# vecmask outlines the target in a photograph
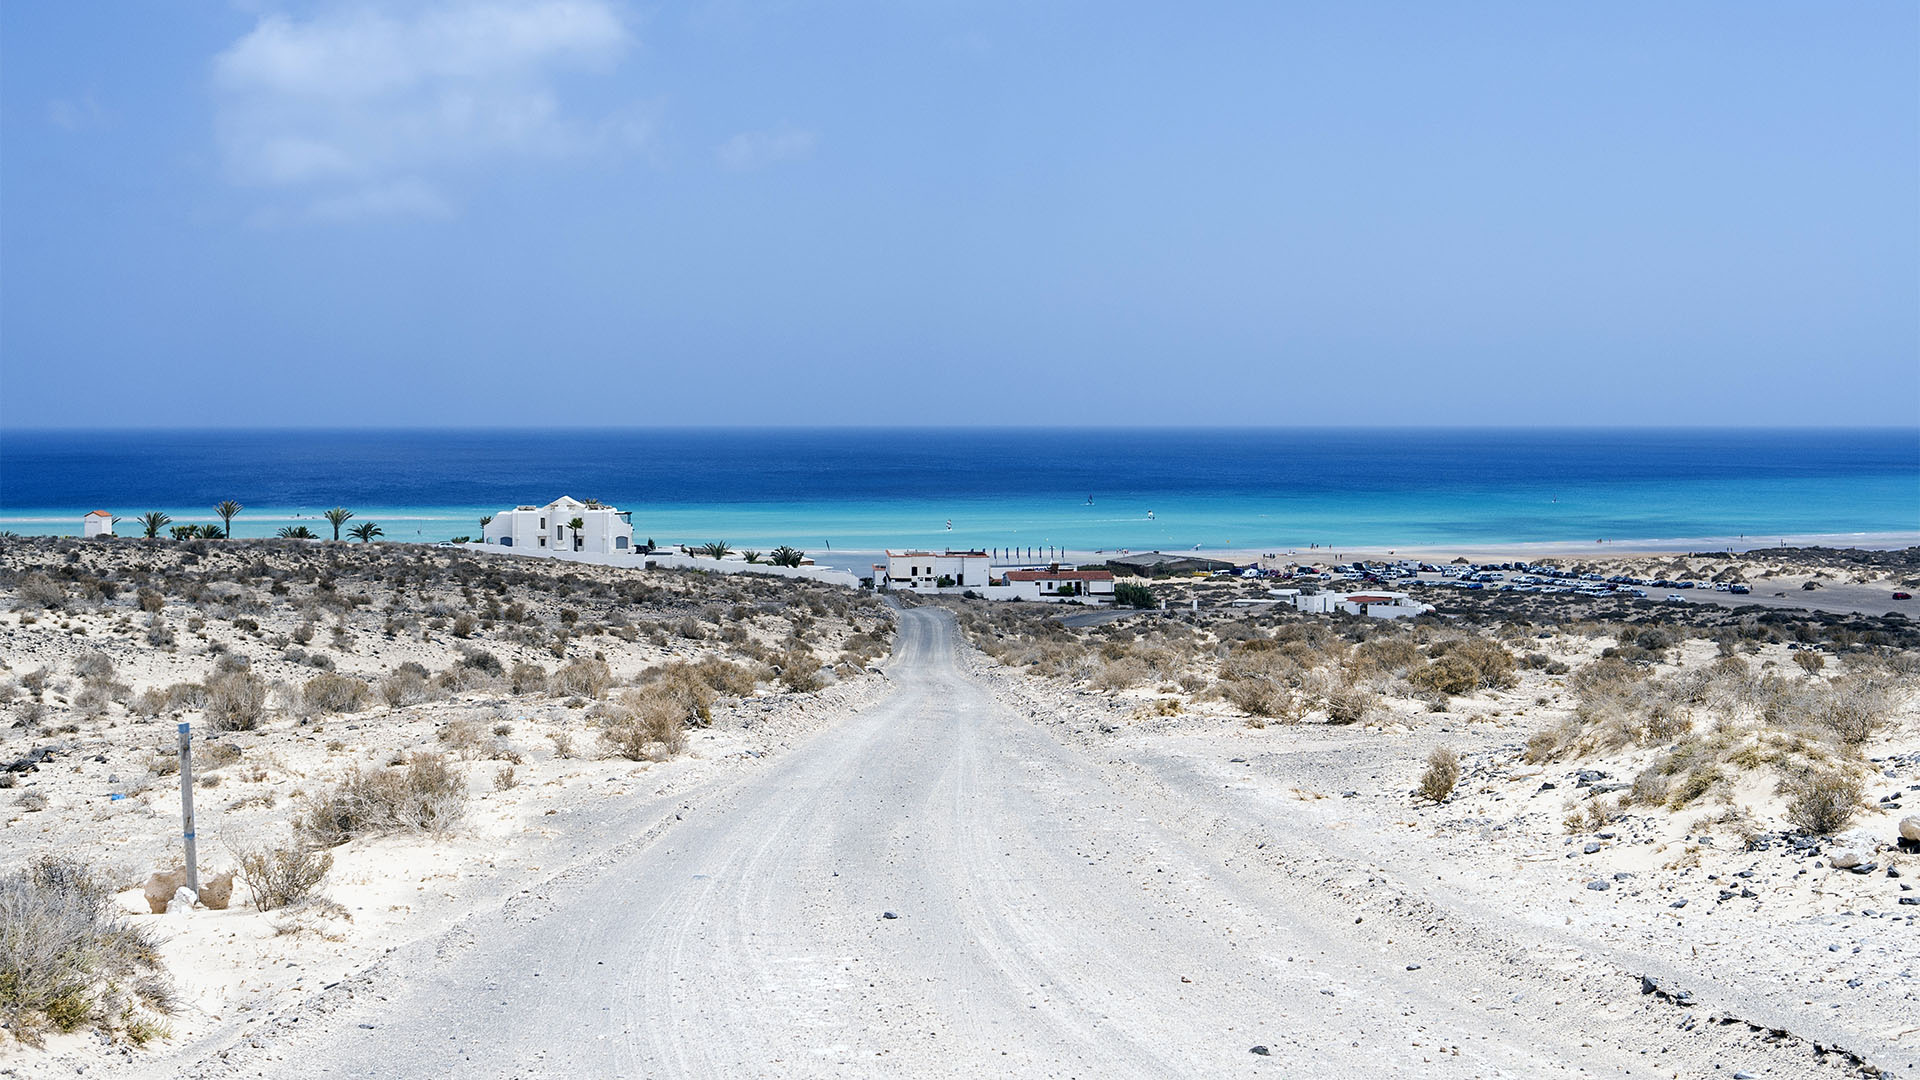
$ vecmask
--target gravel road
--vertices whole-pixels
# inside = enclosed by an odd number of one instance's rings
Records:
[[[1640,992],[1624,978],[1612,1000],[1588,991],[1572,956],[1435,936],[1431,907],[1341,900],[1366,881],[1326,882],[1259,859],[1219,858],[1156,798],[1138,797],[1122,764],[1096,761],[998,700],[962,667],[947,613],[924,607],[903,612],[889,695],[750,775],[701,794],[652,838],[631,838],[599,863],[477,913],[446,938],[397,952],[373,971],[314,1003],[298,1021],[281,1015],[181,1071],[197,1075],[549,1077],[969,1076],[1102,1077],[1373,1075],[1473,1076],[1704,1075],[1721,1066],[1775,1076],[1815,1074],[1814,1058]]]

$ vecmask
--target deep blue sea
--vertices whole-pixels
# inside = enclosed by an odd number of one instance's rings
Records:
[[[180,522],[213,522],[212,505],[227,498],[244,503],[235,534],[259,537],[338,504],[381,526],[388,540],[436,540],[478,531],[479,515],[520,503],[544,503],[564,493],[632,510],[636,534],[665,544],[725,539],[737,547],[788,544],[819,554],[918,545],[983,547],[1054,546],[1075,550],[1305,549],[1310,545],[1427,547],[1658,541],[1761,544],[1812,537],[1882,543],[1920,532],[1920,430],[1463,430],[1285,429],[1263,430],[803,429],[584,430],[0,432],[0,530],[78,534],[81,514],[99,507],[127,519],[158,508]]]

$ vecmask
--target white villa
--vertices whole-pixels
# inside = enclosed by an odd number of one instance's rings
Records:
[[[875,587],[881,589],[897,589],[933,591],[946,588],[959,589],[984,589],[990,582],[990,556],[982,551],[949,551],[937,554],[929,551],[911,551],[897,552],[887,550],[887,563],[873,565]]]
[[[83,519],[83,536],[87,538],[98,536],[115,536],[113,516],[106,510],[95,510],[87,514]]]
[[[1331,592],[1304,594],[1292,589],[1274,589],[1270,594],[1284,601],[1290,601],[1301,612],[1326,614],[1337,611],[1375,618],[1403,618],[1412,617],[1432,611],[1432,605],[1415,601],[1407,593],[1376,591],[1347,593]]]
[[[632,548],[631,513],[594,502],[582,502],[566,495],[544,506],[523,505],[497,514],[483,527],[482,542],[487,545],[510,547],[529,554],[548,552],[578,552],[596,554],[627,554]],[[582,523],[576,530],[571,524],[576,518]]]

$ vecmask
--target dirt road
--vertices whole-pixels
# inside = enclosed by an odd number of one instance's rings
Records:
[[[1434,933],[1445,917],[1413,896],[1347,900],[1374,880],[1361,871],[1338,883],[1258,859],[1220,858],[1156,797],[1130,790],[1123,763],[1093,761],[1001,703],[959,665],[947,615],[917,608],[903,613],[890,696],[729,788],[707,792],[655,836],[588,872],[541,884],[469,919],[449,938],[396,953],[364,978],[331,990],[302,1015],[255,1025],[253,1038],[197,1053],[180,1071],[194,1075],[552,1077],[968,1076],[1105,1077],[1373,1075],[1496,1076],[1815,1074],[1814,1057],[1640,992],[1636,984],[1579,977],[1567,952],[1529,950],[1524,933],[1489,942]]]

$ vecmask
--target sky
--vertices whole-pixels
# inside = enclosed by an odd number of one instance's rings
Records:
[[[870,425],[1920,425],[1920,6],[1906,0],[1847,3],[1044,3],[539,0],[247,3],[0,4],[0,425],[11,427]]]

